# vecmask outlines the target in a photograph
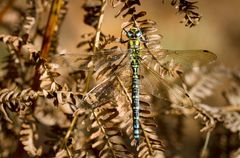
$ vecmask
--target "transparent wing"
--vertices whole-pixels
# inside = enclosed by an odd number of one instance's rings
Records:
[[[166,50],[162,49],[154,50],[150,51],[145,49],[141,49],[140,55],[143,61],[149,66],[151,66],[151,64],[156,67],[156,64],[159,64],[159,66],[163,66],[170,63],[173,63],[180,66],[183,72],[184,72],[190,69],[194,66],[201,66],[210,62],[216,60],[216,55],[206,50]],[[125,58],[127,54],[131,51],[127,49],[124,50],[120,49],[107,49],[94,54],[90,52],[86,52],[78,54],[65,54],[53,56],[52,62],[58,64],[62,67],[69,67],[79,69],[87,69],[92,66],[97,70],[101,67],[107,67],[118,64],[118,62],[121,62],[121,59]]]
[[[179,74],[180,74],[189,70],[194,66],[201,66],[209,63],[216,60],[216,55],[211,52],[203,50],[163,50],[151,51],[151,52],[143,50],[142,52],[141,70],[143,78],[141,82],[143,85],[145,90],[149,93],[161,99],[167,99],[179,104],[179,103],[184,104],[191,104],[191,101],[186,92],[182,87],[181,79]]]
[[[109,49],[107,50],[98,52],[94,54],[91,52],[82,52],[78,54],[61,54],[52,56],[51,61],[51,63],[55,63],[56,64],[60,67],[66,68],[70,68],[74,70],[78,69],[82,70],[86,70],[92,67],[96,70],[102,67],[108,67],[115,64],[119,61],[126,55],[126,51],[115,50],[113,49]]]
[[[143,78],[142,76],[140,83],[142,84],[143,88],[143,90],[162,100],[166,100],[177,104],[191,105],[192,104],[191,100],[188,96],[186,91],[182,88],[181,81],[182,80],[177,80],[177,82],[173,82],[161,76],[155,71],[148,67],[144,64],[141,64],[140,70],[142,74]]]
[[[156,71],[161,68],[166,70],[169,68],[171,71],[171,68],[176,68],[178,72],[185,72],[191,69],[192,67],[197,66],[202,66],[212,62],[216,60],[217,56],[213,53],[209,51],[205,50],[172,50],[161,49],[157,50],[149,51],[145,50],[141,51],[142,55],[142,62],[143,62],[149,67]]]
[[[194,66],[201,66],[216,60],[216,55],[208,51],[204,50],[163,50],[163,49],[148,51],[150,50],[141,49],[141,71],[143,78],[141,82],[143,83],[145,89],[151,94],[162,99],[164,98],[168,98],[172,96],[176,98],[183,97],[187,98],[187,94],[181,87],[181,80],[179,80],[179,74],[186,71],[190,70]],[[117,72],[124,73],[126,69],[131,70],[130,65],[129,66],[130,61],[128,55],[129,50],[119,50],[110,49],[110,50],[98,52],[94,54],[92,53],[83,53],[78,55],[74,54],[59,55],[57,58],[53,58],[53,61],[58,63],[62,67],[69,68],[77,70],[79,69],[84,70],[88,70],[91,66],[94,69],[96,76],[100,76],[105,75],[105,79],[112,76]],[[170,92],[172,95],[170,96]]]
[[[82,92],[86,92],[90,88],[94,87],[96,84],[100,83],[106,79],[111,77],[120,72],[127,64],[129,60],[128,53],[125,51],[121,51],[114,49],[109,49],[106,51],[101,51],[94,54],[90,52],[81,52],[81,54],[62,54],[53,56],[48,64],[49,64],[52,72],[56,72],[59,76],[54,80],[60,84],[66,84],[73,89],[76,89]]]

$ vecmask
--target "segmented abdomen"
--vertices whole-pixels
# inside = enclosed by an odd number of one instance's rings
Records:
[[[139,79],[138,70],[139,66],[137,64],[133,64],[133,61],[132,64],[132,68],[133,72],[132,79],[132,100],[133,116],[133,135],[135,140],[138,140],[139,138],[139,109],[140,105],[139,100]]]
[[[128,47],[130,51],[131,57],[131,65],[133,74],[132,77],[132,101],[133,119],[133,136],[134,138],[137,142],[138,144],[139,136],[139,111],[140,107],[139,96],[139,62],[140,56],[139,58],[140,48],[140,41],[138,40],[129,40],[129,44]]]

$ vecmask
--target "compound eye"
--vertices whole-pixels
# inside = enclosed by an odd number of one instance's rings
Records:
[[[136,34],[137,37],[141,37],[142,36],[142,32],[141,31],[137,31]]]
[[[129,38],[133,37],[133,34],[130,30],[128,33],[127,31],[127,35]]]

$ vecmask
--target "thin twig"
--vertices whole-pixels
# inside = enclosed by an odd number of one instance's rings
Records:
[[[200,158],[206,158],[207,156],[207,148],[209,141],[211,133],[211,131],[208,131],[206,137],[204,145],[201,153]]]
[[[100,9],[100,14],[96,30],[96,33],[93,46],[93,51],[94,55],[96,53],[98,48],[99,48],[99,44],[101,31],[101,27],[103,22],[104,12],[107,5],[107,1],[106,0],[102,0],[101,11]],[[90,81],[94,70],[92,69],[94,68],[90,68],[88,72],[87,78],[86,81],[86,85],[83,91],[83,93],[88,91],[89,89]]]
[[[54,0],[52,3],[50,14],[45,31],[44,37],[42,45],[41,54],[40,52],[40,57],[45,60],[47,60],[49,50],[51,46],[51,41],[53,34],[54,36],[55,29],[57,25],[58,20],[60,11],[62,4],[62,0]]]
[[[107,1],[106,0],[102,0],[101,11],[100,9],[100,14],[96,30],[96,33],[94,41],[93,49],[93,53],[97,53],[96,52],[99,46],[100,36],[102,23],[103,23],[104,12],[107,5]]]

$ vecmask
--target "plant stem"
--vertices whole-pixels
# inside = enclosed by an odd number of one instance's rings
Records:
[[[51,9],[50,11],[50,15],[48,19],[47,25],[46,27],[41,50],[40,57],[45,60],[47,60],[48,55],[51,45],[51,41],[52,37],[54,34],[57,24],[61,7],[62,5],[62,0],[54,0],[52,3]]]
[[[106,0],[102,0],[101,11],[100,9],[100,14],[96,30],[96,34],[95,36],[93,49],[93,53],[97,53],[96,52],[99,46],[99,42],[101,30],[102,22],[103,24],[104,11],[107,5],[107,1]]]

